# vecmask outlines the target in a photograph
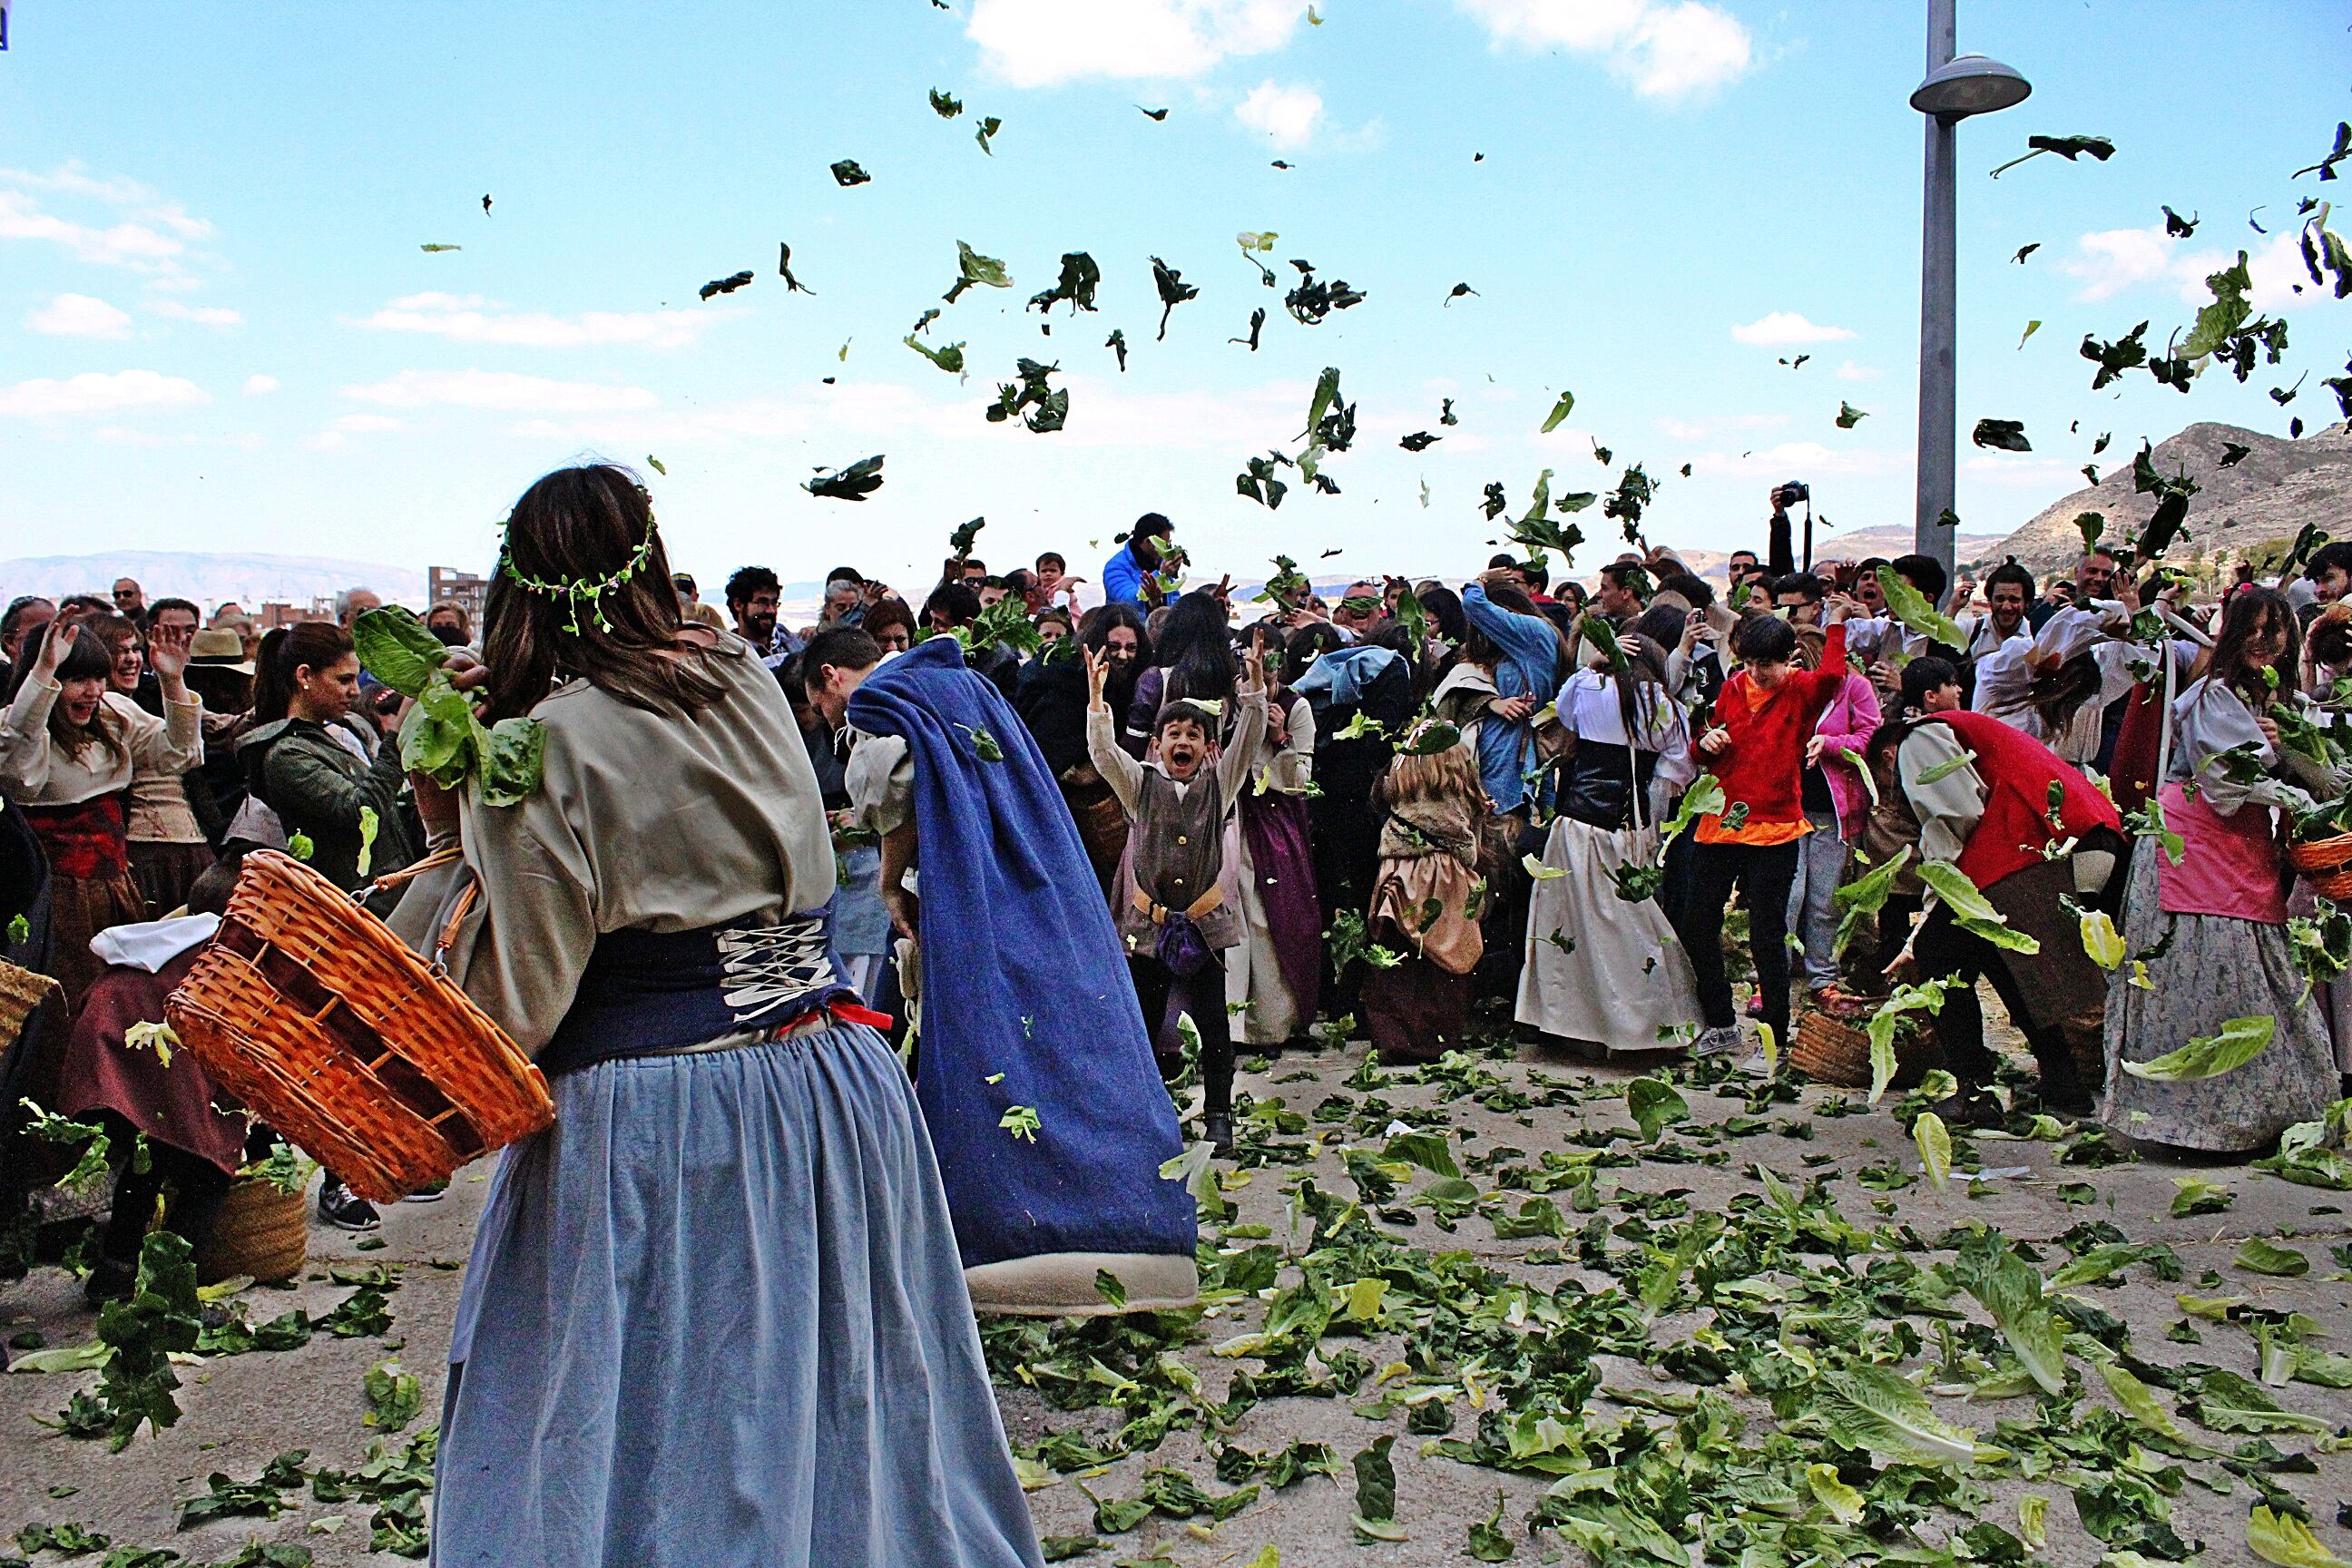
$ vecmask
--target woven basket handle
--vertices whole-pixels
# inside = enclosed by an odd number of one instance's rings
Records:
[[[388,890],[404,886],[426,873],[463,861],[462,846],[451,845],[433,852],[401,869],[373,879],[368,886],[367,892]],[[468,883],[458,898],[435,942],[433,963],[436,970],[446,969],[446,955],[454,946],[463,924],[480,901],[480,883],[477,880]],[[352,894],[355,904],[368,895],[364,891]]]

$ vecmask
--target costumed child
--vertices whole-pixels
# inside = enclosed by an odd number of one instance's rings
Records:
[[[1232,1152],[1231,1102],[1234,1058],[1221,955],[1244,940],[1235,865],[1225,851],[1226,824],[1265,731],[1266,712],[1263,639],[1256,638],[1245,660],[1246,680],[1238,692],[1239,716],[1229,744],[1220,752],[1213,743],[1219,718],[1196,701],[1180,700],[1161,707],[1153,723],[1151,761],[1139,763],[1121,749],[1104,690],[1108,671],[1089,649],[1089,755],[1129,814],[1130,832],[1113,910],[1142,1017],[1150,1025],[1163,1017],[1171,1001],[1192,1018],[1201,1040],[1204,1137],[1220,1154]],[[1162,1076],[1171,1076],[1179,1065],[1162,1058]]]
[[[859,821],[881,834],[883,896],[904,942],[900,965],[913,1000],[915,1085],[939,1159],[973,1304],[982,1311],[1062,1316],[1181,1308],[1198,1297],[1196,1212],[1186,1187],[1158,1173],[1183,1148],[1173,1109],[1159,1081],[1115,931],[1055,773],[1009,702],[967,662],[955,636],[938,636],[890,660],[809,671],[813,700],[827,710],[838,701],[856,735],[846,782]],[[1095,1282],[1105,1270],[1121,1282],[1125,1305],[1106,1299]]]
[[[1426,717],[1409,729],[1376,793],[1388,813],[1381,831],[1379,868],[1367,921],[1367,940],[1389,950],[1395,962],[1370,964],[1360,1000],[1370,1039],[1383,1065],[1425,1063],[1466,1045],[1475,973],[1486,950],[1481,921],[1489,884],[1481,863],[1489,801],[1481,779],[1480,761],[1452,723]]]

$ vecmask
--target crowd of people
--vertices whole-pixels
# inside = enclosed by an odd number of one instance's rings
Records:
[[[1627,551],[1586,586],[1510,553],[1464,583],[1368,576],[1326,595],[1286,559],[1254,598],[1193,574],[1167,516],[1139,518],[1091,584],[1057,554],[995,573],[969,528],[920,601],[841,566],[810,622],[786,625],[777,574],[746,565],[711,605],[667,562],[642,486],[598,464],[549,474],[516,504],[481,628],[454,604],[424,617],[487,721],[530,716],[548,735],[538,789],[503,807],[403,767],[404,700],[360,668],[352,628],[378,597],[256,637],[236,606],[113,595],[16,599],[0,617],[0,902],[13,969],[55,980],[8,1047],[6,1096],[104,1127],[129,1156],[87,1282],[96,1300],[125,1293],[153,1215],[197,1241],[269,1129],[224,1113],[202,1066],[135,1045],[216,930],[245,856],[285,850],[447,957],[447,972],[550,1077],[560,1130],[507,1150],[492,1187],[456,1331],[436,1548],[448,1562],[498,1561],[519,1527],[566,1561],[709,1522],[652,1464],[575,1464],[581,1445],[772,1468],[743,1434],[785,1441],[820,1480],[727,1523],[747,1542],[847,1529],[912,1561],[1029,1563],[1035,1553],[970,1327],[970,1310],[1068,1312],[1183,1304],[1197,1289],[1180,1116],[1214,1156],[1234,1152],[1235,1058],[1366,1037],[1382,1063],[1418,1063],[1510,1034],[1640,1063],[1785,1047],[1794,1009],[1848,1031],[1895,1009],[1951,1077],[1937,1114],[1964,1128],[2039,1112],[2102,1120],[2137,1143],[2245,1159],[2325,1114],[2352,1058],[2352,923],[2297,877],[2295,846],[2352,840],[2340,803],[2352,770],[2332,731],[2352,679],[2352,544],[2328,544],[2208,595],[2161,563],[2092,545],[2058,582],[2006,561],[1976,584],[1925,556],[1798,563],[1780,489],[1763,552],[1737,551],[1714,582],[1666,548]],[[685,1396],[736,1345],[760,1347],[751,1414]],[[2134,1070],[2253,1023],[2268,1042],[2225,1070]],[[2030,1078],[1988,1047],[1977,981],[1989,982],[2034,1058]],[[819,1426],[812,1413],[872,1408],[885,1387],[902,1441]],[[352,1229],[380,1216],[328,1173],[320,1214]],[[816,1334],[828,1354],[772,1356]]]

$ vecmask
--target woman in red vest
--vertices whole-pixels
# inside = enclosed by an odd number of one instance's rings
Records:
[[[2124,932],[2128,952],[2147,955],[2149,989],[2118,984],[2105,1036],[2111,1088],[2104,1118],[2134,1139],[2208,1153],[2243,1154],[2266,1149],[2289,1125],[2319,1119],[2340,1088],[2326,1023],[2291,957],[2277,812],[2342,792],[2345,776],[2280,743],[2279,714],[2302,702],[2297,686],[2299,625],[2288,600],[2273,589],[2246,588],[2231,598],[2207,673],[2175,703],[2170,763],[2159,797],[2166,826],[2183,839],[2187,851],[2177,862],[2144,838],[2131,868]],[[2150,1061],[2241,1016],[2275,1019],[2273,1041],[2254,1058],[2209,1079],[2153,1082],[2121,1072],[2119,1063]]]
[[[1950,906],[1938,902],[1921,924],[1911,946],[1919,981],[1958,981],[1945,994],[1936,1026],[1947,1067],[1958,1080],[1958,1091],[1937,1110],[1948,1121],[1970,1125],[1996,1124],[2002,1113],[1988,1090],[1996,1059],[1985,1045],[1975,980],[1987,976],[2032,1049],[2041,1071],[2041,1100],[2053,1110],[2082,1115],[2092,1110],[2095,1086],[2083,1083],[2061,1026],[2096,1010],[2105,999],[2105,975],[2084,954],[2077,917],[2065,902],[2109,908],[2126,846],[2116,809],[2082,773],[2040,742],[1989,715],[1951,710],[1918,720],[1905,731],[1896,753],[1899,784],[1920,826],[1920,857],[1954,863],[2015,929],[2039,941],[2036,953],[2007,951],[1960,927]]]

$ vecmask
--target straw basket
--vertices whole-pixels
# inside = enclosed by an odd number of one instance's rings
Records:
[[[243,1276],[262,1283],[276,1283],[296,1277],[307,1260],[308,1211],[303,1191],[285,1191],[268,1180],[243,1176],[233,1183],[206,1242],[194,1258],[201,1284]]]
[[[2352,896],[2352,834],[2340,834],[2318,840],[2290,842],[2286,852],[2289,864],[2306,879],[2317,895],[2339,901]]]
[[[256,1114],[367,1199],[388,1203],[441,1180],[469,1161],[549,1126],[554,1114],[542,1076],[507,1036],[439,971],[415,957],[378,921],[315,871],[285,855],[260,850],[247,856],[221,930],[168,1004],[172,1026],[206,1069]],[[445,952],[457,921],[441,938]]]
[[[1790,1062],[1814,1081],[1837,1087],[1865,1089],[1874,1081],[1865,1017],[1848,1022],[1819,1008],[1808,1008],[1798,1020],[1790,1054]],[[1896,1031],[1894,1042],[1896,1063],[1893,1087],[1906,1089],[1916,1086],[1941,1060],[1941,1049],[1929,1022],[1911,1015]]]

